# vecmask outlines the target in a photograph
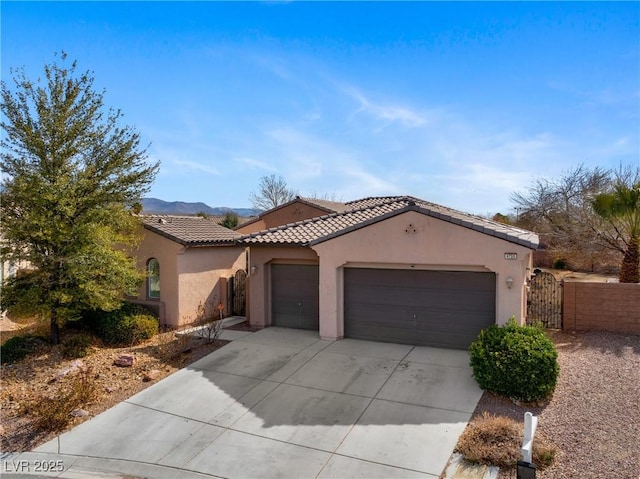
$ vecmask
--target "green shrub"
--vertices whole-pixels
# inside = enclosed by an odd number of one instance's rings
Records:
[[[159,326],[158,322],[156,318],[150,315],[137,315],[133,317],[134,330],[133,339],[134,342],[140,342],[151,338],[158,333]]]
[[[518,325],[513,317],[502,327],[495,325],[483,330],[470,347],[470,355],[473,374],[481,388],[514,399],[526,402],[532,402],[544,399],[553,393],[559,372],[556,347],[540,327]]]
[[[68,358],[79,358],[84,357],[88,354],[92,341],[91,336],[85,333],[81,333],[74,336],[68,339],[63,342],[63,355]]]
[[[553,266],[552,264],[553,269],[562,270],[568,269],[567,268],[567,263],[565,259],[562,258],[558,258],[553,261]]]
[[[107,344],[124,344],[133,345],[150,338],[158,332],[158,321],[147,309],[142,306],[129,303],[125,303],[120,309],[108,312],[102,311],[93,312],[87,317],[97,335]]]
[[[42,338],[31,335],[25,335],[23,336],[15,336],[6,341],[0,348],[0,364],[13,363],[22,360],[27,355],[33,352],[41,345],[45,342]]]

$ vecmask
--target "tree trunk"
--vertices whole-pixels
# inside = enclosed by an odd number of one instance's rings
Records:
[[[619,280],[622,283],[640,283],[640,270],[639,266],[640,258],[640,238],[634,238],[632,237],[626,250],[623,258],[620,271]]]
[[[55,345],[60,344],[60,332],[57,315],[57,313],[54,308],[51,313],[51,319],[50,323],[51,329],[51,342]]]

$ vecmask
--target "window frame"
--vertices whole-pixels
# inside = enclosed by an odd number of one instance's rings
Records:
[[[159,262],[157,258],[153,257],[148,260],[146,270],[147,274],[146,289],[146,293],[147,299],[152,300],[159,300],[161,295],[160,278],[160,266]],[[155,264],[157,269],[154,272],[152,269],[152,264]],[[155,281],[157,284],[157,293],[155,293],[154,284]]]

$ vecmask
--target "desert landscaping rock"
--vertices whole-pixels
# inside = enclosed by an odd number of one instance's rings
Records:
[[[131,355],[128,355],[124,354],[126,355],[121,355],[117,358],[114,361],[114,365],[121,367],[132,367],[134,364],[136,360],[135,356]]]
[[[145,382],[149,382],[154,381],[161,377],[162,373],[161,371],[157,369],[153,369],[153,370],[145,372],[143,376],[143,381]]]
[[[67,430],[77,425],[130,397],[163,378],[210,353],[228,342],[219,340],[211,344],[197,338],[191,339],[190,354],[183,354],[184,339],[178,340],[173,332],[166,332],[131,348],[101,346],[92,348],[92,352],[81,361],[84,369],[96,372],[90,376],[98,394],[93,401],[81,407],[91,414],[85,417],[72,417]],[[15,364],[3,364],[0,368],[0,409],[2,413],[2,430],[0,434],[0,450],[4,452],[27,451],[32,449],[54,437],[57,433],[37,431],[34,417],[25,412],[25,406],[56,394],[68,387],[71,378],[68,374],[56,381],[57,373],[71,367],[74,361],[63,358],[62,345],[53,346],[44,342],[38,351]],[[124,354],[135,354],[136,360],[132,367],[118,367],[113,365],[114,359]],[[159,370],[160,376],[153,382],[141,381],[144,371]],[[0,324],[3,333],[4,324]]]
[[[80,359],[76,359],[67,367],[59,371],[55,376],[55,380],[59,380],[64,377],[70,374],[74,374],[84,369],[85,367],[84,363]]]

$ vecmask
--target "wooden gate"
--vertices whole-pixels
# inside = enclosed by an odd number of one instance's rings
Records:
[[[232,315],[245,316],[246,314],[246,280],[247,274],[245,270],[241,269],[234,274],[232,285]]]
[[[527,324],[532,324],[541,323],[548,328],[556,328],[560,329],[562,326],[562,296],[563,292],[562,283],[557,281],[552,273],[540,272],[530,281],[529,286],[528,297]]]

